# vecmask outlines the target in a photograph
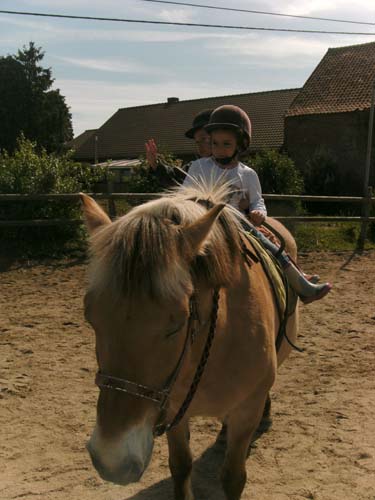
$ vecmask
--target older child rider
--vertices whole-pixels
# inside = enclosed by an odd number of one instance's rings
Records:
[[[163,162],[159,160],[157,146],[154,139],[150,139],[145,143],[146,155],[147,161],[151,169],[158,179],[162,187],[166,188],[180,183],[184,180],[186,173],[189,169],[191,163],[186,164],[181,169]],[[198,157],[210,157],[212,153],[211,150],[211,139],[209,134],[204,128],[208,123],[213,109],[207,109],[202,111],[195,116],[191,128],[184,133],[186,137],[195,141]]]
[[[255,226],[261,225],[267,214],[258,177],[254,170],[239,161],[239,154],[245,151],[249,146],[251,139],[251,123],[247,113],[237,106],[225,105],[214,110],[205,129],[211,136],[212,157],[202,158],[193,162],[190,167],[189,174],[184,181],[183,185],[191,185],[196,181],[211,182],[217,179],[229,183],[233,188],[228,203],[240,211],[249,213],[249,218]],[[332,288],[330,282],[318,285],[311,283],[295,265],[285,252],[278,253],[279,248],[253,226],[251,231],[278,260],[284,270],[290,284],[302,301],[306,304],[323,298]]]

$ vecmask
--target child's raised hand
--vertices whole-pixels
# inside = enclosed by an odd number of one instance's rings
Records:
[[[249,213],[249,217],[251,221],[255,226],[259,226],[265,221],[266,217],[265,215],[262,211],[258,210],[254,210]]]
[[[157,157],[158,153],[156,144],[154,140],[155,139],[150,139],[145,143],[146,155],[146,159],[150,167],[154,170],[156,170],[157,166]]]

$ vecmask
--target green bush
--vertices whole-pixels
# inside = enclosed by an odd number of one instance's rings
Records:
[[[10,194],[49,194],[76,193],[80,191],[91,190],[92,185],[103,177],[105,169],[95,167],[94,171],[90,165],[78,163],[71,159],[70,153],[60,156],[49,154],[44,150],[38,152],[36,144],[21,136],[18,141],[17,147],[12,156],[5,151],[0,154],[0,192]],[[82,228],[78,225],[66,223],[57,226],[41,227],[0,227],[0,235],[2,242],[2,252],[8,253],[16,251],[19,255],[53,255],[61,252],[71,240],[81,240]],[[80,215],[80,209],[77,203],[69,201],[27,201],[23,202],[0,202],[0,220],[66,219],[78,219]]]
[[[296,167],[292,159],[285,154],[272,150],[267,150],[257,154],[250,161],[251,166],[256,170],[260,180],[263,192],[270,194],[301,194],[303,190],[303,180],[299,171]]]
[[[132,193],[156,193],[161,192],[166,188],[160,181],[158,177],[150,168],[145,158],[143,157],[139,157],[141,164],[133,170],[133,174],[126,179],[126,191]],[[158,154],[159,161],[168,165],[181,167],[182,163],[181,160],[177,160],[172,154],[165,152]]]
[[[262,193],[273,194],[290,194],[297,195],[302,193],[303,189],[303,180],[299,171],[292,160],[286,154],[278,152],[274,150],[266,150],[257,154],[252,158],[244,162],[253,168],[257,172],[262,188]],[[289,216],[298,214],[302,212],[301,202],[297,201],[266,200],[267,210],[269,215],[285,215]],[[287,227],[292,230],[294,229],[292,224]]]

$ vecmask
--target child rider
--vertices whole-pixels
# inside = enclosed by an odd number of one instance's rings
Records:
[[[180,183],[184,180],[186,173],[189,169],[191,162],[179,168],[161,161],[158,154],[157,146],[154,139],[149,139],[145,144],[146,158],[151,170],[155,175],[163,188],[168,188],[173,185]],[[191,128],[184,133],[186,137],[195,141],[197,153],[198,157],[211,157],[211,139],[209,134],[204,128],[208,123],[213,109],[206,109],[197,114],[193,120]]]
[[[267,213],[258,176],[254,170],[239,161],[239,155],[248,149],[251,139],[251,122],[245,111],[235,105],[224,105],[214,110],[205,129],[211,137],[212,156],[200,159],[191,163],[188,176],[184,180],[184,185],[192,185],[195,181],[209,183],[219,179],[230,184],[233,188],[227,202],[242,212],[248,212],[250,219],[254,226],[248,228],[277,259],[282,267],[288,279],[290,285],[305,304],[321,299],[332,289],[331,283],[314,284],[309,281],[293,262],[286,252],[279,253],[279,248],[254,227],[262,224],[266,217]]]

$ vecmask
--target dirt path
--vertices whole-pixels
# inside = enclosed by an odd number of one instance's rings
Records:
[[[169,476],[165,438],[158,440],[151,465],[140,483],[126,487],[115,486],[101,481],[92,467],[84,447],[94,423],[97,391],[93,383],[95,364],[92,333],[81,317],[85,265],[61,264],[19,268],[0,273],[0,499],[45,500],[172,500],[172,485]],[[349,259],[349,254],[310,254],[301,260],[306,271],[317,271],[334,282],[336,288],[323,302],[303,308],[299,344],[305,348],[304,354],[294,353],[281,370],[273,392],[274,425],[272,429],[258,441],[247,463],[249,477],[243,498],[257,500],[375,500],[375,267],[375,252]],[[195,458],[194,485],[197,500],[224,500],[217,480],[224,450],[214,444],[219,425],[209,420],[197,419],[193,423],[192,441]]]

